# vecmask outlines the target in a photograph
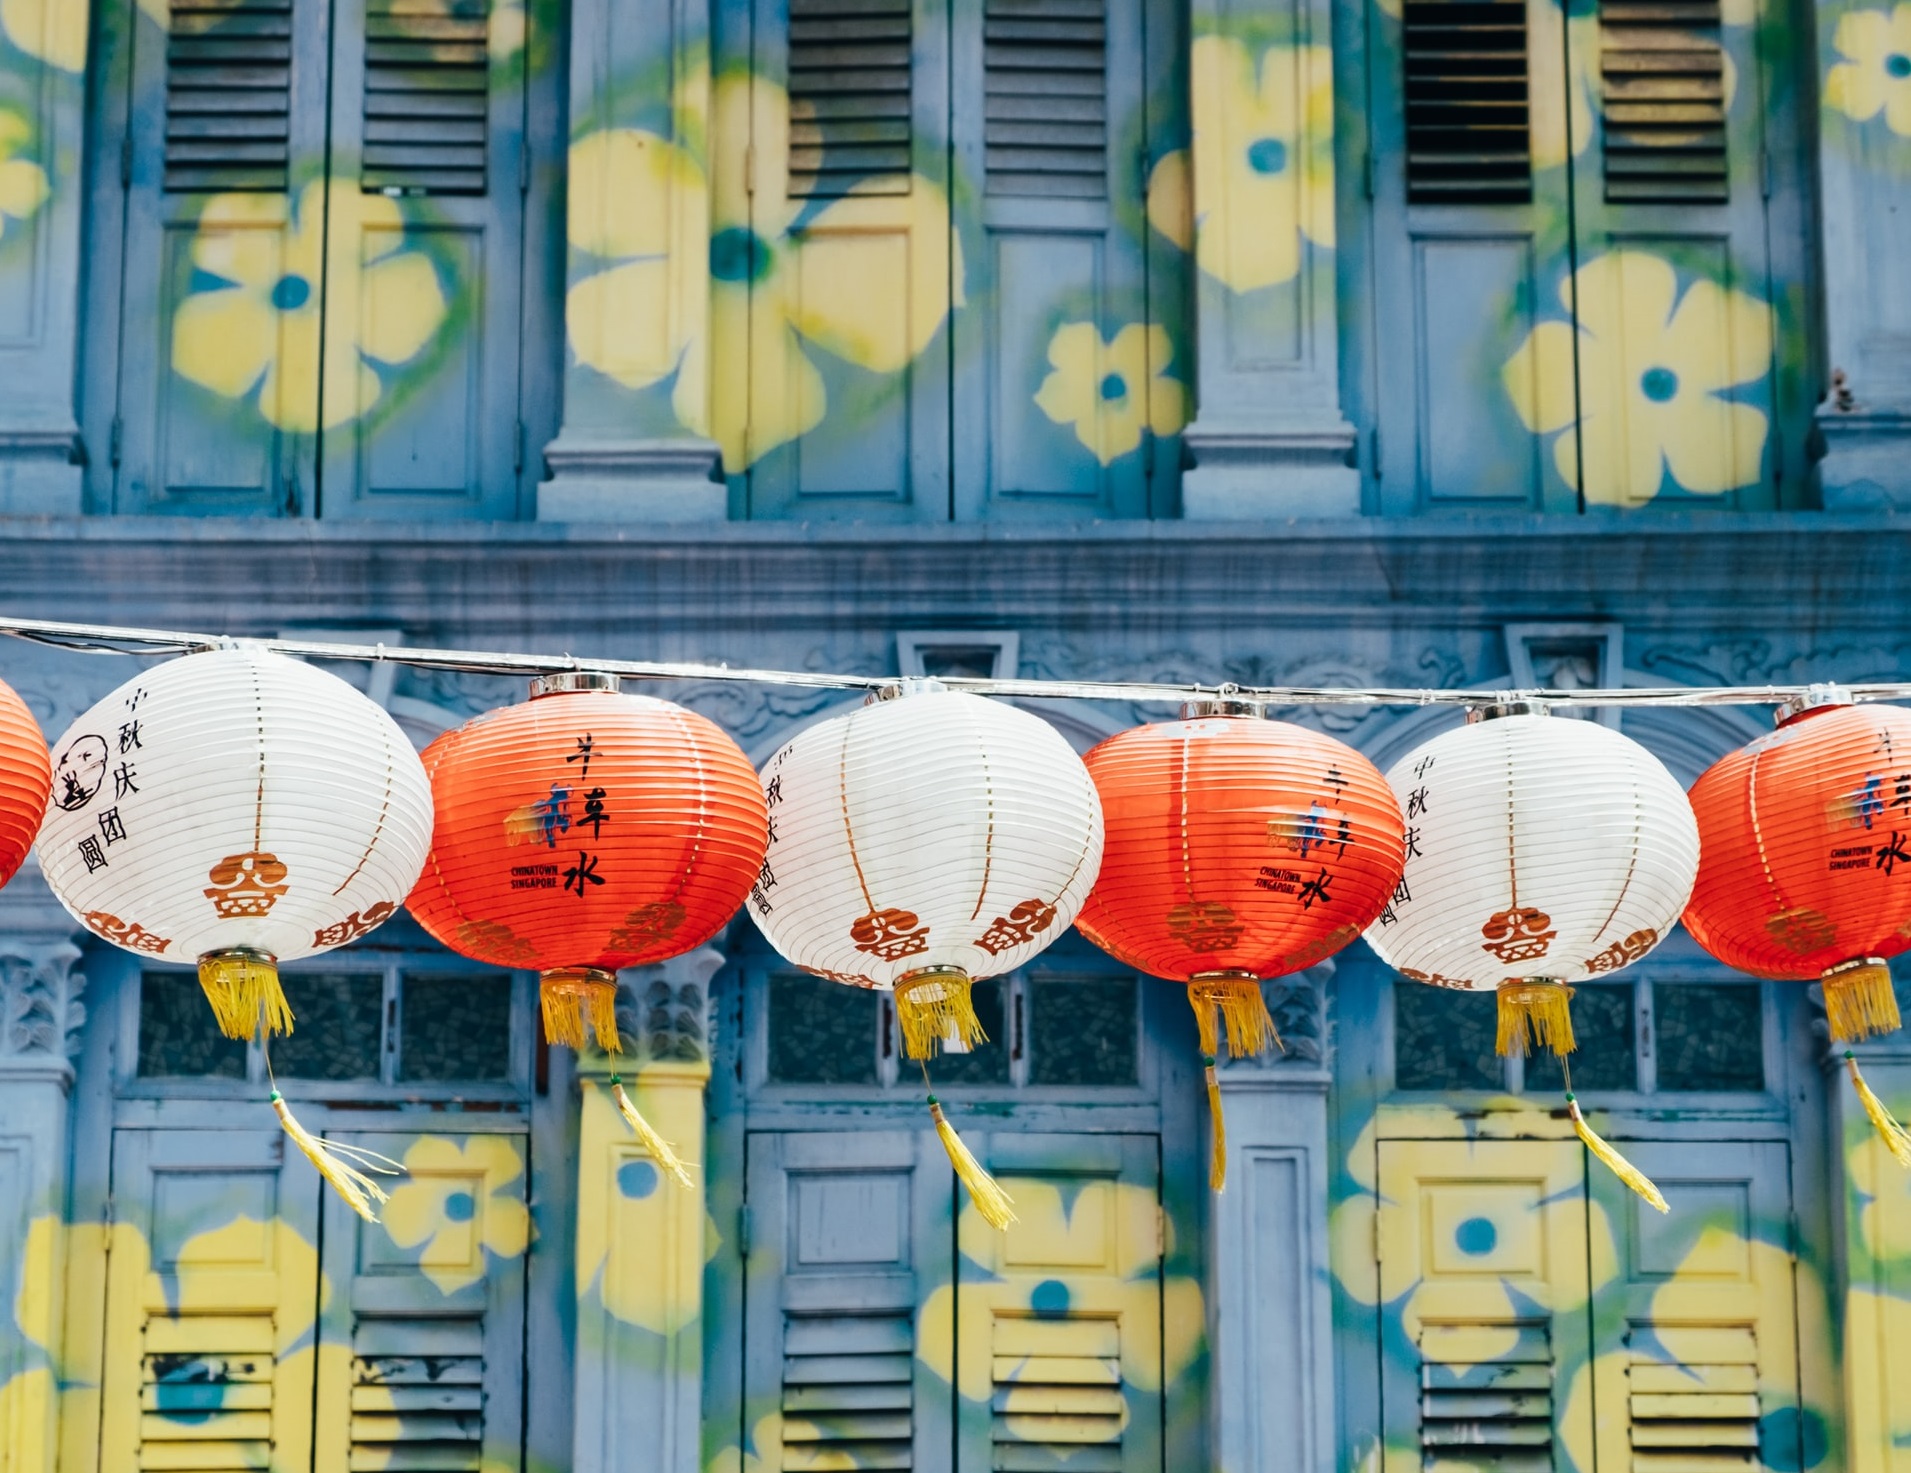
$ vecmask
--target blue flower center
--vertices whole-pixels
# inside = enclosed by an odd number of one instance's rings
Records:
[[[1885,59],[1884,68],[1888,75],[1896,79],[1903,79],[1911,77],[1911,56],[1903,53],[1891,53]]]
[[[618,1170],[616,1179],[619,1192],[628,1199],[639,1200],[646,1198],[656,1191],[660,1180],[658,1171],[651,1162],[643,1160],[632,1160],[624,1163]]]
[[[769,246],[758,234],[744,227],[730,227],[717,232],[710,240],[710,269],[713,276],[725,282],[748,282],[760,278],[769,268],[771,256]]]
[[[1470,1256],[1482,1256],[1491,1253],[1497,1244],[1497,1231],[1492,1221],[1483,1217],[1472,1217],[1459,1224],[1455,1231],[1455,1242],[1462,1252]]]
[[[1285,169],[1287,161],[1287,146],[1283,141],[1273,138],[1260,138],[1248,147],[1247,156],[1249,165],[1255,172],[1265,175],[1278,174]]]
[[[1068,1286],[1060,1280],[1050,1279],[1042,1282],[1036,1286],[1031,1295],[1031,1307],[1038,1316],[1057,1317],[1067,1314],[1071,1301],[1071,1296]]]
[[[306,278],[295,274],[288,274],[279,278],[271,290],[270,299],[274,308],[286,312],[296,311],[304,307],[311,298],[311,284]]]
[[[1647,398],[1656,403],[1669,402],[1678,392],[1679,382],[1676,372],[1663,367],[1654,367],[1646,371],[1641,377],[1641,389]]]
[[[1099,393],[1103,400],[1112,402],[1127,397],[1127,387],[1122,375],[1112,372],[1102,379],[1099,386]]]
[[[449,1221],[456,1223],[469,1222],[475,1214],[475,1202],[471,1193],[459,1191],[448,1195],[444,1204],[444,1214]]]

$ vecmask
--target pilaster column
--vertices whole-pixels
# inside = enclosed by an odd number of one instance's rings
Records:
[[[81,954],[69,920],[31,875],[20,880],[19,891],[0,898],[0,1304],[9,1310],[0,1321],[0,1467],[12,1473],[53,1473],[57,1449],[58,1385],[64,1298],[63,1248],[69,1148],[69,1095],[85,1012],[79,998],[86,982],[73,968]]]
[[[1197,265],[1197,414],[1183,436],[1192,465],[1183,478],[1183,515],[1191,519],[1353,515],[1360,511],[1359,473],[1348,464],[1356,437],[1340,410],[1335,273],[1334,102],[1330,0],[1192,0],[1190,65],[1193,138],[1185,196]],[[1160,224],[1176,191],[1172,166],[1157,170],[1150,208]]]
[[[1831,378],[1817,417],[1824,453],[1817,472],[1826,508],[1911,509],[1911,474],[1905,469],[1911,445],[1911,295],[1879,287],[1879,263],[1903,259],[1905,222],[1911,211],[1911,79],[1902,42],[1902,13],[1886,0],[1818,0],[1818,164],[1825,321],[1825,363]]]
[[[0,7],[0,515],[77,515],[81,509],[81,469],[75,461],[79,440],[74,399],[81,252],[82,158],[88,19],[86,0],[18,0]]]
[[[619,1025],[628,1051],[621,1061],[593,1052],[578,1061],[582,1098],[577,1199],[575,1429],[572,1469],[585,1473],[698,1473],[702,1385],[702,1279],[705,1260],[705,1091],[709,1078],[707,988],[724,958],[713,946],[664,963],[620,973]],[[612,1102],[609,1077],[618,1071],[639,1110],[690,1166],[696,1189],[687,1191],[665,1176],[638,1143]]]
[[[727,492],[709,433],[710,0],[577,0],[572,12],[570,69],[572,137],[568,166],[566,355],[562,428],[543,453],[552,477],[539,488],[540,520],[663,521],[721,520],[727,516]]]
[[[1215,1467],[1229,1470],[1281,1469],[1291,1473],[1333,1473],[1335,1461],[1334,1375],[1327,1233],[1327,1095],[1331,1076],[1324,988],[1334,969],[1332,961],[1263,988],[1286,1050],[1269,1059],[1230,1061],[1219,1070],[1227,1137],[1227,1188],[1216,1198],[1212,1344]]]

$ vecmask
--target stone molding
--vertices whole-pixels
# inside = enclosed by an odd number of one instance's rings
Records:
[[[0,934],[0,1073],[43,1072],[50,1066],[63,1081],[70,1081],[73,1070],[71,1062],[79,1053],[86,1010],[80,999],[87,979],[74,968],[81,956],[80,948],[65,937],[36,939]]]

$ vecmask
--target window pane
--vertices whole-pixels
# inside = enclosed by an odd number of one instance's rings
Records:
[[[270,1057],[274,1072],[283,1077],[325,1080],[378,1079],[384,982],[382,975],[374,973],[289,973],[282,973],[282,984],[295,1018],[291,1035],[271,1042]]]
[[[452,975],[422,973],[405,975],[402,981],[400,1079],[410,1082],[505,1080],[510,1073],[511,978],[503,973]]]
[[[938,1084],[1007,1084],[1010,1077],[1010,1038],[1005,1022],[1004,997],[1007,983],[1002,979],[985,979],[972,983],[972,999],[976,1013],[988,1040],[966,1054],[940,1053],[929,1064],[931,1079]]]
[[[1631,1091],[1637,1084],[1632,985],[1577,985],[1571,1006],[1576,1048],[1568,1060],[1575,1091]],[[1547,1048],[1528,1056],[1525,1066],[1526,1093],[1563,1093],[1565,1082],[1558,1058]]]
[[[1132,974],[1118,977],[1050,978],[1037,981],[1029,988],[1030,1083],[1037,1085],[1090,1086],[1133,1086],[1138,1078],[1137,980]]]
[[[873,1085],[878,1081],[875,1049],[879,1003],[876,992],[802,974],[780,974],[770,977],[768,989],[769,1079],[784,1083]]]
[[[246,1076],[246,1042],[226,1039],[219,1030],[195,974],[146,971],[141,976],[137,1073],[142,1077],[210,1077],[242,1079]]]
[[[1762,1047],[1763,1030],[1760,990],[1757,984],[1728,983],[1696,985],[1661,984],[1654,987],[1653,1004],[1658,1036],[1658,1088],[1663,1091],[1762,1091],[1765,1087]]]
[[[1495,1052],[1496,1000],[1490,993],[1461,992],[1400,980],[1393,987],[1395,1026],[1395,1087],[1403,1090],[1490,1090],[1503,1088],[1503,1067]]]

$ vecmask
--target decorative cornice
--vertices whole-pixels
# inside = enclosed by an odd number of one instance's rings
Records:
[[[43,1069],[51,1062],[70,1074],[69,1060],[78,1055],[86,1012],[80,998],[87,980],[74,969],[82,951],[69,939],[0,935],[0,1072]]]

